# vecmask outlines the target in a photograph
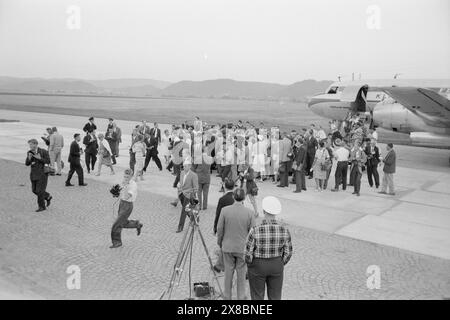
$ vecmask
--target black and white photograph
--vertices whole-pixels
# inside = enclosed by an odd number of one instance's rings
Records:
[[[156,304],[177,300],[167,308],[167,319],[261,316],[281,316],[281,307],[291,300],[450,300],[450,0],[0,0],[0,300],[145,300]]]

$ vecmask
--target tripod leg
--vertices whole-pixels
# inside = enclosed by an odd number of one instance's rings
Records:
[[[185,264],[186,252],[192,241],[193,237],[194,230],[192,226],[189,226],[186,230],[183,236],[182,242],[181,242],[179,251],[174,265],[172,274],[168,289],[167,289],[166,293],[170,299],[177,277],[182,275],[181,274]],[[163,292],[160,299],[164,296]],[[183,268],[182,266],[183,263]]]
[[[199,234],[209,262],[212,272],[213,270],[214,277],[217,283],[219,289],[220,295],[221,296],[223,297],[223,292],[219,281],[216,273],[214,269],[214,266],[204,239],[204,238],[198,225],[196,225],[196,228]]]

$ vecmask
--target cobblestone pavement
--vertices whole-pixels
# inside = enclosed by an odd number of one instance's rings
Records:
[[[36,205],[35,198],[30,190],[29,169],[18,163],[0,160],[0,172],[2,180],[0,194],[0,276],[17,285],[49,299],[158,299],[167,286],[182,235],[174,233],[180,212],[169,205],[170,198],[142,191],[138,197],[132,218],[141,220],[144,224],[142,236],[137,237],[134,230],[123,230],[123,248],[110,250],[110,229],[113,219],[113,202],[106,184],[87,179],[88,187],[64,188],[64,177],[50,177],[48,188],[54,199],[50,208],[42,213],[35,213]],[[290,226],[294,249],[293,259],[286,267],[283,294],[283,299],[440,299],[450,297],[450,261],[303,228]],[[195,241],[192,274],[192,281],[214,281],[198,236]],[[212,234],[212,226],[215,207],[211,206],[207,211],[201,213],[201,229],[211,253],[215,250],[215,238]],[[67,269],[71,264],[81,268],[81,289],[67,290]],[[368,289],[366,269],[371,265],[379,265],[381,272],[381,289]],[[182,299],[189,296],[186,270],[179,285],[174,292],[174,297]]]

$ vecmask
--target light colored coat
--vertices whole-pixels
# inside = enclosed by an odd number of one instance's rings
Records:
[[[64,139],[62,135],[57,132],[56,132],[52,134],[51,133],[49,140],[50,144],[49,145],[49,151],[60,151],[64,146]]]
[[[243,203],[235,202],[234,204],[223,208],[220,215],[217,228],[217,244],[222,248],[222,252],[235,253],[243,253],[245,249],[246,241],[249,231],[255,224],[255,220],[253,211],[245,207]]]
[[[279,161],[282,162],[287,162],[291,160],[288,156],[289,153],[291,152],[292,144],[291,140],[289,138],[285,137],[280,141],[279,148]]]
[[[199,187],[198,178],[197,174],[193,171],[191,170],[190,169],[188,173],[182,172],[180,178],[180,182],[179,193],[183,193],[184,196],[189,199],[193,196],[197,195],[197,194]],[[185,178],[186,174],[187,176],[185,180]]]

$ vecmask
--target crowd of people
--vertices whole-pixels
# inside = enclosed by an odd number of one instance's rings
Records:
[[[369,185],[378,189],[380,185],[378,165],[384,163],[380,193],[394,195],[393,175],[395,171],[396,157],[392,144],[388,143],[386,153],[383,158],[377,145],[378,135],[375,128],[371,128],[356,114],[348,120],[342,123],[330,122],[328,130],[313,124],[299,132],[295,130],[281,131],[279,127],[268,128],[261,122],[257,127],[248,121],[225,124],[207,124],[196,117],[192,124],[173,125],[162,132],[157,123],[150,127],[145,120],[134,127],[129,145],[129,167],[120,186],[120,202],[118,216],[111,230],[112,248],[121,247],[121,229],[134,227],[140,235],[143,224],[138,221],[129,220],[137,194],[137,182],[144,180],[150,161],[154,161],[159,170],[163,171],[162,156],[165,168],[174,175],[173,187],[177,190],[177,199],[171,203],[174,207],[182,205],[177,231],[182,233],[187,215],[187,207],[194,199],[198,202],[199,210],[207,210],[211,176],[215,173],[222,183],[219,191],[224,193],[217,205],[213,228],[219,246],[218,259],[214,267],[215,272],[225,272],[225,296],[231,299],[231,286],[234,270],[237,274],[238,298],[243,298],[245,276],[247,268],[252,299],[263,299],[266,285],[269,299],[281,299],[283,268],[292,255],[292,245],[289,232],[286,227],[278,223],[275,218],[281,211],[279,200],[273,197],[265,197],[262,202],[263,223],[255,226],[255,218],[261,215],[257,206],[258,184],[271,182],[280,188],[288,188],[291,183],[296,185],[294,193],[307,192],[306,179],[314,179],[316,192],[322,192],[328,188],[330,176],[334,168],[334,186],[331,191],[346,190],[347,186],[353,186],[353,194],[360,196],[362,174],[366,171]],[[99,133],[95,120],[92,116],[83,128],[85,137],[75,132],[68,158],[70,169],[65,186],[71,186],[72,175],[77,172],[79,186],[86,186],[80,158],[84,153],[86,172],[100,176],[103,165],[109,167],[113,175],[122,139],[121,130],[111,118],[104,133]],[[48,175],[60,175],[63,164],[60,153],[64,146],[64,140],[55,127],[46,129],[48,134],[43,137],[49,151],[39,148],[36,138],[29,141],[30,148],[25,164],[31,167],[32,190],[38,197],[38,212],[45,210],[51,203],[52,196],[46,192]],[[252,210],[246,208],[243,204],[246,199],[250,202]]]

